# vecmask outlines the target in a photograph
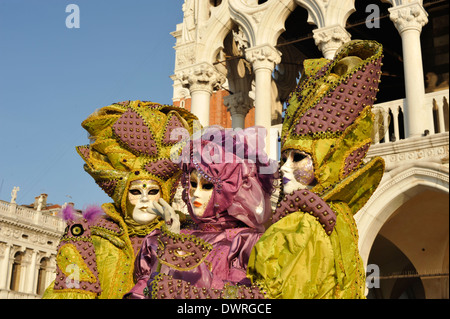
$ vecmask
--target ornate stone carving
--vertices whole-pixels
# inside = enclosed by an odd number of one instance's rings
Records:
[[[281,63],[281,53],[273,47],[269,45],[262,45],[264,46],[259,46],[247,49],[246,52],[246,59],[253,65],[253,69],[256,70],[262,68],[266,68],[272,70],[274,69],[275,65]]]
[[[176,53],[176,66],[177,68],[181,68],[185,66],[191,65],[195,63],[195,46],[193,45],[188,45],[181,48],[179,48]]]
[[[394,143],[390,143],[373,145],[369,151],[365,161],[367,161],[376,156],[381,156],[385,161],[386,172],[400,165],[405,165],[408,163],[416,163],[420,161],[427,162],[435,162],[443,164],[448,163],[449,149],[448,140],[448,136],[438,136],[434,135],[428,139],[418,138],[412,138]]]
[[[235,24],[240,26],[243,30],[249,43],[249,47],[255,47],[261,45],[270,45],[275,46],[280,34],[285,31],[285,22],[288,16],[294,11],[296,4],[291,0],[266,1],[259,4],[255,1],[241,0],[228,0],[229,13],[231,19]]]
[[[188,69],[181,71],[177,73],[177,77],[183,86],[183,87],[187,88],[192,92],[196,90],[208,91],[208,92],[212,93],[212,91],[219,88],[226,80],[225,76],[219,72],[212,66],[206,63],[202,63],[194,66]]]
[[[404,31],[412,29],[421,32],[422,27],[428,22],[427,13],[423,7],[420,3],[416,2],[411,4],[403,5],[395,7],[389,9],[390,13],[390,18],[400,33],[403,33]]]
[[[15,186],[12,191],[11,194],[11,202],[9,203],[14,204],[16,203],[17,193],[20,189],[18,186]]]
[[[0,242],[0,258],[3,258],[4,257],[7,246],[10,246],[6,243]]]
[[[196,28],[195,27],[196,21],[195,13],[196,15],[196,1],[190,0],[185,0],[184,4],[182,6],[183,16],[182,31],[181,40],[183,43],[190,42],[194,41],[194,35],[192,29]]]
[[[351,40],[350,34],[346,31],[344,27],[338,26],[334,26],[330,27],[326,27],[313,30],[313,36],[315,43],[322,52],[326,58],[333,59],[334,54],[338,48],[347,42]]]
[[[249,41],[246,36],[242,28],[242,27],[239,26],[237,30],[238,31],[232,30],[233,38],[236,44],[236,47],[241,55],[244,55],[245,50],[249,47]]]
[[[249,6],[258,6],[258,0],[243,0],[244,3]]]
[[[227,108],[227,111],[230,112],[231,116],[237,114],[245,116],[248,112],[253,106],[253,100],[247,95],[242,92],[238,92],[225,97],[224,98],[224,104]]]
[[[308,22],[316,25],[319,29],[327,27],[338,26],[345,27],[347,19],[355,10],[354,0],[342,0],[338,1],[322,0],[295,0],[294,2],[299,5],[305,8],[308,12]]]

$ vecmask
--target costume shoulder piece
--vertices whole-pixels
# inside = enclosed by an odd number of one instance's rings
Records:
[[[63,216],[67,223],[66,230],[60,241],[57,253],[57,272],[53,289],[54,293],[61,293],[74,292],[91,295],[93,297],[98,296],[101,292],[101,286],[99,280],[94,246],[92,240],[94,225],[96,225],[104,213],[99,207],[88,207],[81,217],[77,216],[72,206],[66,206],[62,211]],[[110,224],[107,228],[112,228]]]
[[[370,197],[378,185],[384,172],[384,161],[379,157],[366,164],[364,160],[372,141],[374,117],[372,110],[380,82],[382,61],[382,45],[374,41],[354,40],[341,47],[333,60],[322,59],[306,60],[303,75],[295,91],[291,93],[283,124],[281,140],[282,152],[289,149],[297,149],[309,154],[313,157],[316,186],[311,190],[327,201],[337,200],[347,202],[354,213],[360,209]]]
[[[304,190],[298,190],[284,196],[279,202],[272,218],[272,222],[275,223],[284,217],[300,209],[302,212],[310,214],[316,218],[322,226],[327,234],[330,235],[334,229],[336,222],[336,214],[328,204],[320,197],[316,194],[306,189]]]

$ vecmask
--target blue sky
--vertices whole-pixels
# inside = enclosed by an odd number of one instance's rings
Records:
[[[13,186],[20,186],[17,198],[18,204],[31,204],[40,193],[48,193],[48,202],[61,205],[65,202],[74,202],[76,208],[81,209],[90,204],[100,204],[111,201],[83,169],[83,162],[75,150],[75,146],[88,144],[87,132],[81,127],[81,122],[96,109],[117,102],[127,100],[147,100],[167,104],[172,104],[172,81],[169,77],[174,72],[175,40],[170,34],[182,20],[182,0],[38,0],[0,0],[0,199],[9,201]],[[66,28],[66,6],[70,4],[77,4],[80,10],[80,28]]]

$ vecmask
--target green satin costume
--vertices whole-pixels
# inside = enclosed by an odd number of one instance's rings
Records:
[[[293,149],[309,153],[313,159],[316,184],[304,194],[312,195],[311,203],[303,199],[301,190],[288,194],[281,193],[274,221],[256,244],[251,254],[247,271],[248,277],[263,290],[268,298],[305,299],[365,298],[365,272],[358,248],[358,232],[354,216],[367,201],[378,186],[384,171],[384,161],[377,157],[367,163],[363,161],[371,144],[374,118],[371,111],[378,88],[381,72],[382,46],[374,41],[351,41],[339,49],[333,60],[322,59],[306,60],[302,77],[295,91],[291,94],[283,125],[281,138],[282,152]],[[323,212],[323,205],[335,217],[325,220],[323,215],[314,215],[320,208]],[[316,205],[317,200],[322,200],[321,205]],[[303,200],[304,204],[296,204]]]
[[[119,299],[134,286],[133,274],[135,257],[140,246],[138,244],[140,236],[135,233],[131,236],[123,217],[118,213],[113,204],[105,204],[101,206],[107,215],[102,218],[100,218],[93,223],[88,223],[84,224],[84,233],[89,235],[86,241],[81,245],[75,245],[80,249],[88,248],[86,243],[92,243],[93,248],[92,254],[96,257],[94,263],[98,274],[94,277],[92,282],[97,282],[101,292],[97,293],[82,287],[83,283],[72,289],[68,289],[58,290],[53,288],[57,286],[59,280],[65,281],[70,274],[64,274],[56,279],[46,290],[42,298],[46,299]],[[73,249],[70,239],[60,245],[57,256],[58,268],[62,270],[66,269],[67,262],[64,262],[67,258],[70,263],[74,262],[81,268],[81,272],[89,273],[92,264],[88,265],[80,256],[77,249]],[[164,222],[159,217],[145,228],[145,233],[149,233],[155,229],[160,229]],[[82,276],[80,281],[87,281]],[[62,239],[68,238],[67,233]]]

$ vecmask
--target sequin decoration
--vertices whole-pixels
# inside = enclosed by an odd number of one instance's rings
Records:
[[[116,180],[99,180],[101,181],[96,181],[96,182],[108,196],[112,196],[114,192],[117,182]]]
[[[147,286],[146,293],[153,299],[265,299],[265,293],[258,286],[254,285],[250,286],[225,284],[224,289],[204,288],[198,287],[185,280],[177,279],[172,276],[161,273],[156,276],[151,284],[150,289]]]
[[[168,159],[162,159],[154,162],[150,162],[146,164],[144,168],[150,173],[157,176],[162,179],[167,179],[173,176],[179,169],[173,162]]]
[[[198,266],[208,255],[212,249],[211,245],[201,239],[194,236],[173,234],[164,230],[158,238],[159,243],[156,254],[158,259],[161,263],[173,268],[180,270],[189,270]]]
[[[113,130],[121,140],[123,142],[131,149],[140,153],[146,154],[152,156],[157,154],[157,147],[152,133],[143,120],[135,111],[128,109],[117,121],[113,126]]]
[[[320,132],[342,132],[353,123],[363,109],[369,106],[373,105],[378,89],[379,81],[381,74],[380,68],[381,64],[381,58],[362,67],[354,73],[343,79],[335,89],[324,96],[320,102],[300,117],[293,132],[298,135],[312,134]]]
[[[282,200],[278,204],[274,215],[272,218],[273,223],[290,214],[299,210],[305,213],[309,213],[318,219],[327,234],[330,235],[334,229],[336,220],[336,214],[324,200],[316,194],[308,190],[297,190],[290,194],[284,196]]]
[[[348,176],[351,172],[359,167],[363,159],[368,151],[371,144],[372,143],[368,143],[355,150],[353,150],[345,160],[345,165],[342,173],[343,177],[344,177]]]
[[[180,128],[184,128],[184,126],[179,119],[175,114],[171,114],[169,118],[166,125],[166,129],[163,140],[162,142],[167,145],[175,144],[181,140],[183,136],[174,132],[175,129]]]

